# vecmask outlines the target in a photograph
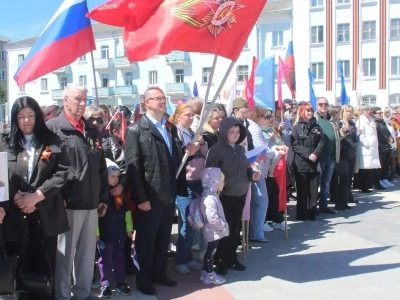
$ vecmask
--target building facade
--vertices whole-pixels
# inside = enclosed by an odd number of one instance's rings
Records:
[[[4,47],[4,45],[10,41],[9,39],[2,37],[0,37],[0,122],[3,122],[5,117],[6,106],[7,100],[7,73],[7,53]]]
[[[363,1],[355,0],[269,0],[252,31],[242,52],[219,97],[219,101],[223,103],[227,91],[236,82],[237,96],[244,96],[245,80],[250,75],[253,55],[259,59],[274,56],[277,65],[279,55],[284,59],[289,41],[293,40],[296,66],[296,101],[309,101],[309,92],[308,67],[316,77],[313,87],[317,97],[325,96],[331,104],[340,102],[341,84],[339,78],[337,63],[340,58],[343,63],[346,90],[352,104],[357,106],[356,91],[357,68],[360,63],[366,78],[364,86],[362,103],[383,106],[400,104],[400,0]],[[203,53],[189,53],[175,51],[167,55],[156,56],[144,62],[129,63],[124,52],[121,29],[103,24],[93,24],[97,49],[93,52],[94,72],[90,53],[81,57],[71,64],[18,88],[14,80],[8,82],[8,97],[9,105],[21,95],[30,95],[39,101],[41,105],[62,104],[64,86],[70,83],[88,86],[90,99],[96,96],[94,84],[96,78],[99,102],[111,105],[121,104],[133,108],[135,104],[140,102],[141,96],[148,86],[160,86],[174,102],[184,101],[191,97],[194,83],[197,83],[200,96],[204,97],[213,62],[214,55]],[[8,67],[10,78],[14,75],[19,65],[28,53],[36,38],[30,38],[7,44],[8,58]],[[213,97],[229,65],[229,60],[219,57],[209,99]],[[283,98],[291,98],[291,93],[283,82]],[[228,47],[235,47],[233,41]]]

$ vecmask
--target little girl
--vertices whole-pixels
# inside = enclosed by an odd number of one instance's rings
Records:
[[[224,188],[224,176],[219,168],[207,168],[202,171],[201,176],[203,191],[201,198],[200,206],[204,221],[204,228],[203,230],[205,239],[208,243],[208,247],[204,257],[204,264],[200,279],[202,281],[206,284],[223,284],[226,280],[222,277],[213,271],[214,261],[214,257],[219,240],[229,235],[229,228],[226,221],[222,205],[219,199],[218,193]]]

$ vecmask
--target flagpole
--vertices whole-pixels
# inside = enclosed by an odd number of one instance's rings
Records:
[[[96,106],[99,106],[99,100],[98,96],[97,83],[95,69],[94,60],[93,51],[90,52],[91,56],[92,68],[94,82],[95,90],[95,100]]]
[[[218,56],[216,55],[214,55],[214,58],[212,67],[209,79],[208,80],[207,88],[204,100],[204,102],[202,110],[200,116],[202,118],[204,114],[208,99],[210,92],[213,79],[214,74],[215,72],[217,61]]]
[[[205,115],[201,118],[199,126],[194,136],[193,137],[191,142],[194,143],[197,139],[197,138],[200,134],[205,123],[212,111],[214,105],[217,99],[230,74],[232,69],[234,66],[236,62],[232,60],[222,80],[210,105],[205,113]],[[177,179],[179,175],[189,156],[189,153],[186,151],[181,163],[176,174]]]

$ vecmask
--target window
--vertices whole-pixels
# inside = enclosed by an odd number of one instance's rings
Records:
[[[337,0],[337,4],[346,4],[350,3],[350,0]]]
[[[6,58],[6,51],[4,50],[0,50],[0,60],[5,60]]]
[[[361,101],[362,103],[360,104],[365,105],[376,105],[376,96],[370,95],[362,97],[362,101]]]
[[[395,57],[391,57],[391,75],[400,75],[400,56],[393,56]]]
[[[79,78],[79,85],[82,86],[86,87],[87,85],[87,80],[86,75],[80,75]]]
[[[157,71],[150,71],[149,74],[149,85],[156,85],[158,84],[158,80]]]
[[[86,62],[86,54],[82,55],[81,57],[79,57],[78,61],[81,62]]]
[[[208,84],[211,73],[212,68],[210,67],[204,67],[206,68],[202,68],[202,84]]]
[[[246,82],[244,81],[248,79],[248,66],[246,65],[239,65],[237,68],[237,82]]]
[[[342,60],[343,74],[345,79],[346,78],[350,78],[350,60]],[[340,73],[339,62],[338,60],[337,67],[337,77],[340,78]]]
[[[25,59],[25,55],[21,54],[19,55],[18,56],[18,65],[20,66],[24,60]]]
[[[322,62],[318,62],[316,63],[312,63],[311,66],[311,70],[315,77],[315,79],[319,80],[323,80],[324,78],[324,63]]]
[[[133,85],[133,73],[131,72],[126,72],[125,75],[125,85],[128,86],[129,86]]]
[[[184,70],[182,69],[178,69],[176,70],[175,71],[175,83],[183,83],[184,81]]]
[[[24,85],[19,88],[19,93],[25,93],[25,85]]]
[[[274,47],[283,46],[283,30],[274,30],[272,33],[272,46]]]
[[[310,3],[311,7],[319,7],[323,6],[323,0],[311,0]]]
[[[107,73],[105,73],[101,75],[101,87],[109,87],[109,74]]]
[[[390,26],[390,37],[394,38],[396,37],[400,37],[400,19],[391,19]]]
[[[376,21],[367,21],[363,22],[363,34],[362,39],[365,40],[372,39],[376,39]]]
[[[336,97],[336,102],[334,103],[338,106],[339,106],[343,105],[341,103],[341,97]],[[350,97],[348,96],[347,95],[348,103],[352,103],[350,101]]]
[[[108,45],[105,45],[101,46],[101,58],[109,58],[109,47]]]
[[[372,59],[363,59],[363,67],[364,75],[367,76],[372,77],[376,76],[376,59],[374,58]]]
[[[47,92],[48,90],[48,83],[47,78],[41,78],[40,82],[41,84],[41,92]]]
[[[311,29],[311,43],[314,44],[320,44],[324,42],[323,39],[323,26],[312,26]]]
[[[64,89],[67,85],[67,77],[61,77],[60,80],[60,89]]]
[[[0,81],[5,81],[6,79],[6,70],[0,70]]]
[[[396,106],[400,104],[400,94],[392,94],[394,95],[390,95],[389,100],[389,105],[392,106],[396,105]]]
[[[350,24],[348,23],[344,24],[338,24],[337,27],[337,42],[345,42],[350,41]]]

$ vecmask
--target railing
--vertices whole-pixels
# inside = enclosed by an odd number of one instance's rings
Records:
[[[101,88],[97,88],[98,96],[101,97],[106,97],[113,96],[114,94],[114,88],[112,87],[99,87]],[[94,87],[92,90],[92,94],[95,98],[96,92],[95,88]]]
[[[64,96],[64,89],[53,89],[51,92],[51,94],[52,98],[56,99],[63,98]]]
[[[114,60],[111,58],[101,58],[99,59],[94,59],[94,62],[95,68],[109,68],[113,66],[114,64]]]
[[[184,63],[189,61],[189,55],[187,52],[179,51],[172,51],[172,52],[166,55],[166,62],[169,63]]]
[[[115,87],[115,95],[132,95],[137,96],[138,92],[137,86],[135,85],[129,85],[127,86],[119,86]]]
[[[188,94],[190,91],[189,85],[186,83],[167,83],[166,86],[166,93],[169,94]]]

